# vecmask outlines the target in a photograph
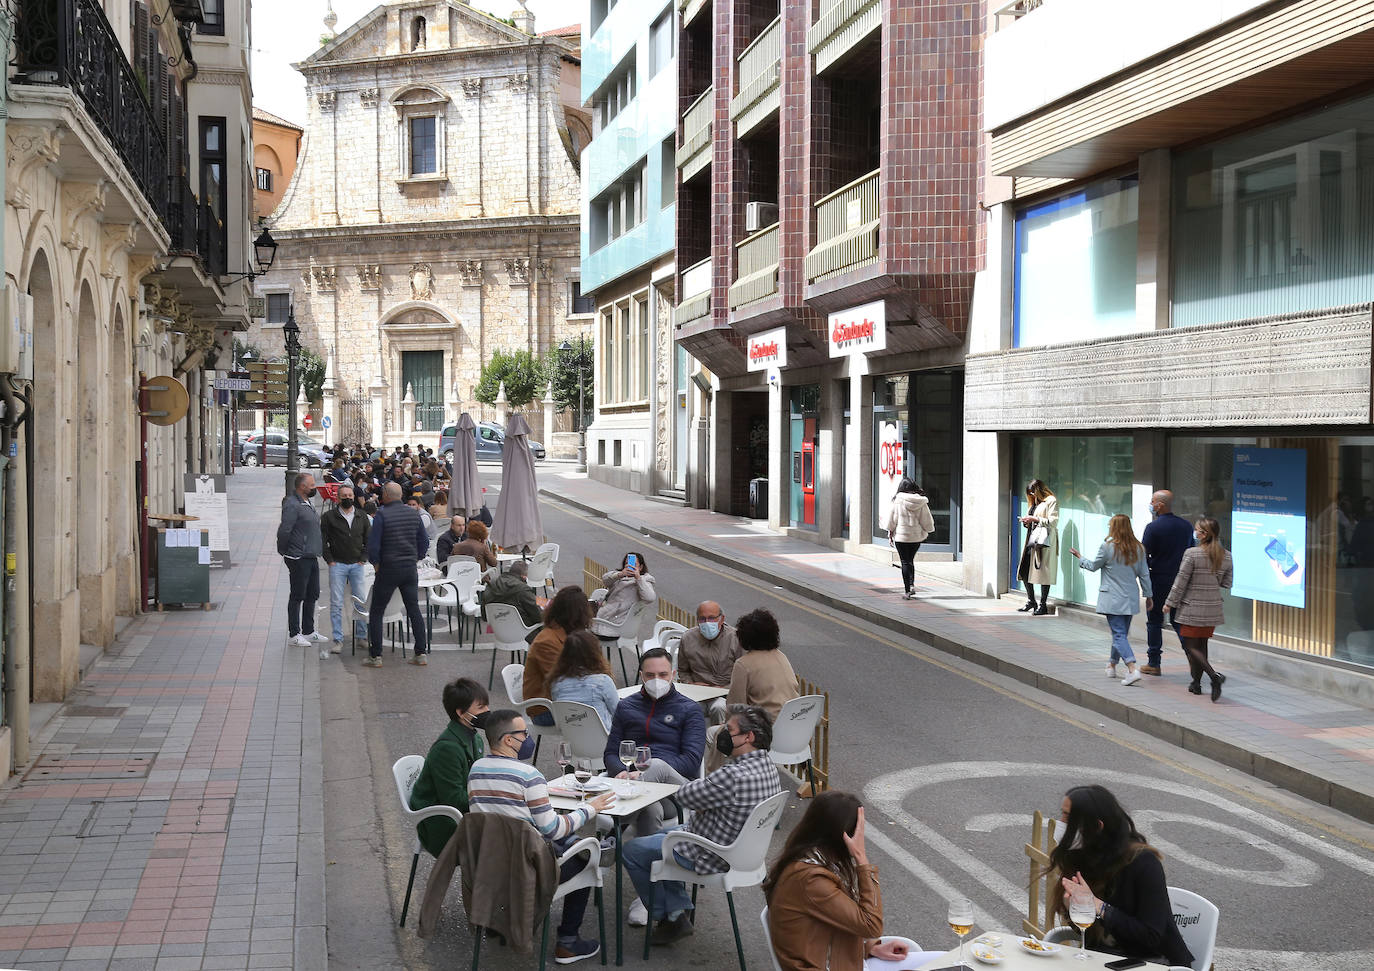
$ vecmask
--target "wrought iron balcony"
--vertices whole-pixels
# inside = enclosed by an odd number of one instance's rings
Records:
[[[198,245],[199,255],[210,275],[217,278],[227,273],[227,244],[225,226],[207,203],[201,203],[199,207],[199,224],[200,232]]]
[[[877,262],[880,218],[879,171],[874,171],[818,200],[815,206],[817,218],[817,243],[805,259],[807,279],[811,282]]]
[[[685,112],[682,119],[682,146],[676,151],[676,164],[682,171],[682,178],[685,182],[710,163],[714,112],[714,87],[708,87]]]
[[[224,227],[209,205],[201,203],[185,178],[177,178],[173,180],[172,197],[168,210],[167,227],[171,238],[170,255],[193,257],[201,263],[206,274],[215,278],[227,273],[227,252]]]
[[[158,218],[168,221],[167,141],[130,63],[97,0],[17,0],[18,14],[15,29],[15,83],[67,87],[81,100],[93,122],[107,138]]]
[[[775,294],[778,288],[779,245],[780,241],[779,224],[774,223],[737,244],[738,279],[729,288],[729,305],[733,309]]]

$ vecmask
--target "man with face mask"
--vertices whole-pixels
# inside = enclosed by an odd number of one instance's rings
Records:
[[[768,752],[772,742],[772,720],[762,708],[738,705],[730,707],[728,719],[716,737],[716,749],[729,760],[705,778],[686,782],[674,796],[681,806],[694,811],[688,824],[632,840],[623,849],[624,865],[640,896],[629,912],[631,925],[642,925],[646,916],[658,921],[651,938],[653,944],[670,944],[694,932],[690,913],[694,905],[684,883],[665,880],[652,885],[653,913],[648,914],[643,902],[651,898],[649,877],[654,861],[663,859],[663,843],[666,833],[680,829],[724,845],[735,842],[753,808],[782,790],[779,774]],[[687,844],[672,849],[675,861],[680,865],[704,874],[728,871],[727,862],[699,846]]]
[[[639,665],[641,690],[620,700],[614,713],[604,755],[604,762],[609,773],[624,777],[626,772],[619,758],[620,741],[627,739],[651,749],[652,761],[642,777],[647,781],[681,785],[698,776],[705,747],[705,720],[699,705],[675,690],[671,659],[666,649],[654,648],[641,655]],[[633,823],[636,834],[642,836],[657,832],[662,827],[665,805],[658,802],[635,814]]]
[[[338,500],[335,506],[324,513],[320,520],[323,556],[329,567],[330,611],[333,639],[332,653],[341,653],[343,633],[342,620],[344,613],[353,614],[352,600],[346,601],[345,588],[361,601],[365,597],[364,580],[364,566],[371,520],[356,507],[355,491],[351,485],[341,484],[338,489]],[[353,622],[355,638],[367,638],[366,625],[355,617]]]
[[[485,728],[489,754],[474,763],[468,778],[468,791],[471,811],[475,813],[493,813],[528,821],[552,844],[555,854],[563,852],[574,833],[599,812],[609,807],[615,799],[614,793],[608,792],[589,800],[570,813],[559,815],[550,804],[546,779],[535,767],[523,761],[533,755],[535,742],[519,712],[507,709],[489,712]],[[590,894],[590,887],[570,892],[565,898],[562,917],[558,926],[555,959],[558,964],[570,964],[599,954],[599,943],[580,939],[579,930]],[[587,861],[580,857],[564,864],[559,879],[565,879],[582,870]]]
[[[315,606],[319,593],[318,559],[323,552],[319,517],[310,501],[316,494],[314,478],[308,473],[298,473],[293,480],[293,494],[283,502],[281,519],[277,533],[277,551],[285,560],[289,575],[288,618],[288,644],[307,648],[314,642],[322,642],[329,639],[315,630]]]
[[[448,725],[431,747],[411,793],[410,808],[416,811],[436,805],[452,806],[465,813],[469,811],[469,771],[484,752],[483,734],[489,711],[489,697],[486,688],[474,679],[461,678],[446,685],[442,693],[443,707],[450,720]],[[417,829],[421,843],[431,855],[438,857],[456,829],[456,823],[445,817],[436,817],[419,822]]]
[[[698,626],[683,633],[677,657],[679,682],[725,688],[729,687],[734,663],[743,654],[734,628],[726,622],[721,606],[712,600],[700,603],[697,609]],[[725,720],[726,704],[723,698],[710,702],[708,720],[713,725],[719,725]]]

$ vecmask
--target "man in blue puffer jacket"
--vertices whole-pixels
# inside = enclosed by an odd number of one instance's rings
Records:
[[[604,756],[607,773],[622,778],[627,774],[619,758],[620,741],[631,739],[638,746],[647,745],[651,748],[652,762],[640,778],[647,782],[658,782],[682,785],[698,777],[704,752],[706,728],[705,719],[700,706],[677,691],[673,684],[674,674],[668,652],[660,647],[644,652],[639,661],[641,690],[621,700],[614,713]],[[665,805],[661,802],[644,809],[634,816],[634,832],[640,836],[656,833],[662,827]]]

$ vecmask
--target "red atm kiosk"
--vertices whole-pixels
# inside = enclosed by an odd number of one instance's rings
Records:
[[[803,500],[802,520],[804,525],[812,526],[816,525],[815,466],[815,455],[818,420],[809,418],[804,421],[804,435],[802,444],[801,481]]]

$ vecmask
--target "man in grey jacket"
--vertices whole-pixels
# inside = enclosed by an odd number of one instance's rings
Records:
[[[307,648],[314,641],[328,641],[327,637],[315,630],[315,613],[319,590],[318,558],[322,555],[322,540],[319,518],[309,499],[315,495],[315,481],[310,473],[298,473],[293,480],[294,494],[284,501],[277,536],[277,552],[285,559],[290,579],[290,590],[288,600],[288,644]]]

